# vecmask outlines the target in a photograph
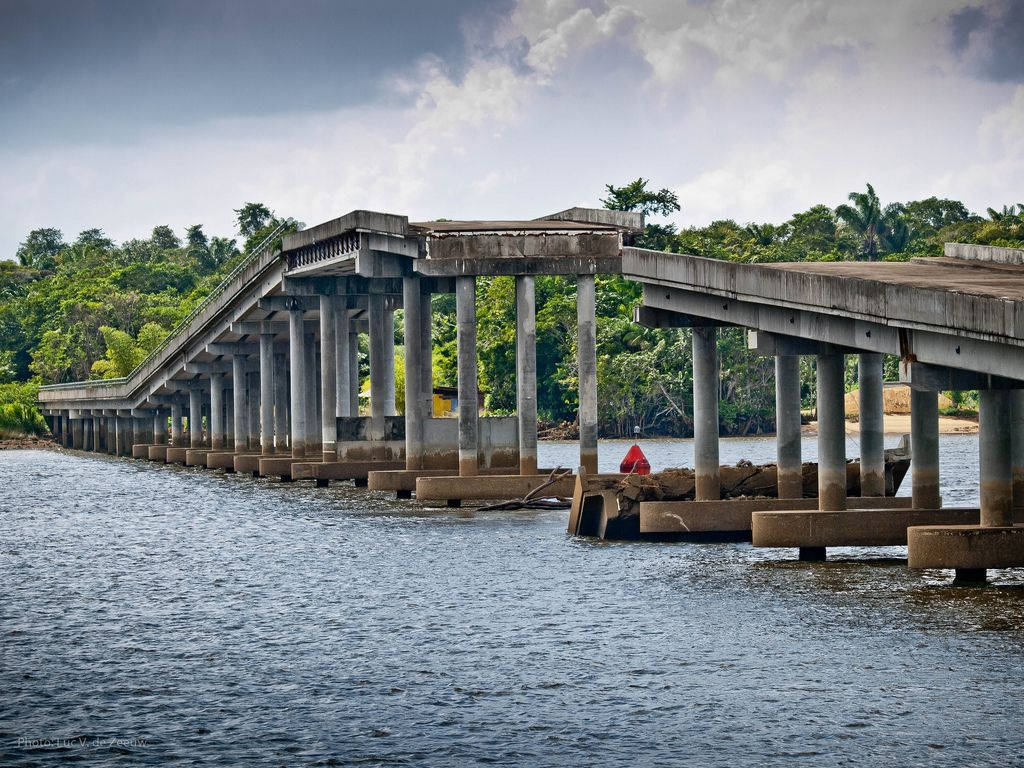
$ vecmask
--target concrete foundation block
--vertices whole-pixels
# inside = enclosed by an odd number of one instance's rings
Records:
[[[207,469],[223,469],[228,472],[234,472],[234,458],[236,454],[229,451],[211,451],[205,456]]]
[[[761,498],[745,498],[703,501],[668,501],[640,503],[640,532],[648,534],[744,534],[744,538],[750,537],[752,529],[752,516],[766,511],[793,510],[804,512],[817,511],[819,501],[815,498],[793,499]],[[912,501],[908,498],[860,497],[849,497],[848,502],[850,510],[859,510],[875,508],[908,508]]]
[[[367,481],[370,472],[387,472],[396,471],[404,467],[404,461],[374,460],[366,461],[347,461],[314,463],[310,465],[310,477],[320,481],[341,480],[352,480]]]
[[[147,451],[149,461],[166,462],[166,454],[168,446],[164,445],[153,445],[148,447]]]
[[[279,477],[284,480],[292,480],[292,464],[296,463],[296,459],[288,456],[282,457],[261,457],[258,458],[258,471],[260,476],[265,477]]]
[[[842,546],[902,546],[907,544],[907,529],[915,525],[951,525],[976,524],[979,516],[978,508],[909,509],[888,507],[884,508],[835,511],[759,511],[752,514],[752,541],[754,546],[769,547],[824,548]]]
[[[169,463],[185,464],[187,457],[188,448],[182,447],[168,447],[166,453],[166,462]]]
[[[977,525],[941,525],[911,527],[908,531],[908,564],[911,569],[955,569],[967,571],[982,571],[986,569],[1024,567],[1024,526],[1018,525],[1003,527],[981,527]]]
[[[206,456],[212,451],[205,449],[187,449],[185,461],[186,466],[206,466]]]
[[[233,457],[232,467],[236,473],[250,474],[255,476],[259,476],[259,460],[264,456],[259,453],[246,453],[244,454],[234,454]]]
[[[149,444],[133,444],[131,452],[132,458],[141,459],[149,459],[149,449],[156,446]]]
[[[417,499],[421,501],[474,500],[505,500],[521,498],[547,481],[548,475],[489,475],[438,477],[421,477],[417,479],[415,489]],[[573,474],[560,479],[545,491],[546,495],[569,498],[573,496],[576,478]]]
[[[405,469],[386,471],[371,471],[368,476],[368,489],[376,491],[415,492],[416,480],[420,477],[450,477],[459,475],[456,468],[449,469],[432,469],[410,470]],[[480,468],[479,475],[510,475],[516,473],[517,467],[507,466],[495,468]],[[550,473],[551,469],[541,469],[539,473]]]

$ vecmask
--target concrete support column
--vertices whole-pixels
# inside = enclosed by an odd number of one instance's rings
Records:
[[[474,476],[479,473],[478,462],[479,449],[478,422],[478,397],[475,296],[476,278],[472,276],[459,276],[455,280],[457,327],[457,375],[458,397],[458,448],[460,476]]]
[[[319,374],[317,340],[315,334],[307,333],[305,339],[305,375],[306,391],[305,395],[306,411],[306,456],[311,456],[315,453],[321,451],[321,428],[319,392]]]
[[[420,392],[424,417],[429,418],[433,416],[433,408],[432,325],[432,301],[431,294],[421,282],[421,310],[420,314],[421,326],[420,337],[423,344],[423,353],[421,357]]]
[[[84,422],[82,418],[74,418],[72,421],[72,445],[74,449],[81,450],[84,448]]]
[[[860,496],[865,497],[880,497],[885,495],[884,443],[883,358],[879,353],[860,353],[858,360],[860,451]]]
[[[370,403],[370,440],[379,441],[384,438],[384,416],[386,412],[387,385],[386,348],[388,344],[385,331],[384,310],[384,296],[380,294],[370,294],[368,298],[369,331]]]
[[[246,393],[247,388],[246,383],[245,358],[235,355],[232,359],[232,392],[233,452],[238,453],[245,453],[248,448],[247,414]]]
[[[420,277],[410,276],[403,279],[404,338],[405,342],[404,380],[405,394],[405,430],[406,468],[412,470],[421,469],[423,465],[423,424],[426,416],[423,411],[422,386],[420,380],[423,371],[422,358],[424,351],[424,342],[421,336],[422,328],[421,313]]]
[[[195,387],[189,391],[189,447],[193,449],[201,448],[202,444],[202,391]]]
[[[396,397],[395,360],[395,334],[394,309],[385,308],[383,333],[384,339],[384,350],[385,410],[385,416],[397,416]]]
[[[1013,505],[1016,509],[1024,507],[1024,390],[1012,390],[1013,425],[1011,441],[1012,445]]]
[[[912,388],[910,394],[911,409],[912,493],[914,509],[938,509],[941,505],[939,482],[938,393],[933,391],[919,391]]]
[[[106,419],[106,452],[111,455],[116,455],[117,451],[116,432],[117,434],[117,420],[116,416],[111,416]]]
[[[776,426],[778,493],[778,498],[802,498],[803,492],[801,441],[800,384],[799,357],[795,355],[777,355],[775,359],[776,393]]]
[[[817,408],[819,429],[818,462],[819,511],[834,511],[847,509],[846,482],[846,473],[844,387],[844,356],[840,354],[818,354],[817,359]]]
[[[519,442],[519,463],[521,476],[537,474],[537,372],[536,349],[536,298],[534,277],[530,275],[516,276],[516,319],[517,407]]]
[[[260,392],[259,396],[260,422],[260,447],[263,455],[271,455],[274,451],[274,407],[275,401],[274,354],[273,350],[274,338],[273,334],[264,333],[259,335],[259,364]]]
[[[153,421],[154,443],[160,445],[167,445],[167,415],[159,410],[154,413]]]
[[[335,417],[349,417],[355,415],[352,411],[351,406],[352,400],[350,390],[352,377],[350,371],[351,357],[349,348],[351,323],[343,296],[338,296],[336,301],[335,312],[335,391],[336,395],[335,412]],[[337,432],[335,427],[335,441],[337,438]]]
[[[88,451],[92,449],[92,419],[83,417],[83,450]]]
[[[303,310],[293,308],[289,313],[289,355],[290,377],[290,416],[291,426],[290,439],[292,458],[305,458],[307,429],[306,406],[307,387],[306,382],[306,338],[303,326]]]
[[[360,403],[359,403],[361,380],[360,379],[360,365],[359,332],[353,328],[350,328],[349,337],[349,367],[350,383],[349,387],[350,403],[350,416],[359,416],[360,412]]]
[[[721,495],[719,444],[719,419],[720,365],[717,344],[717,327],[694,327],[692,331],[693,359],[694,462],[695,476],[695,500],[718,500]]]
[[[220,451],[224,448],[224,386],[225,373],[212,373],[210,377],[211,383],[209,428],[211,450]]]
[[[984,527],[996,527],[1011,526],[1013,522],[1012,495],[1012,463],[1011,458],[1013,397],[1010,390],[980,390],[979,395],[980,525]]]
[[[94,415],[92,418],[92,438],[91,447],[94,452],[102,452],[104,448],[102,440],[103,436],[102,423],[102,417]]]
[[[320,295],[320,343],[321,383],[320,388],[321,402],[322,450],[324,462],[337,460],[337,415],[338,401],[337,390],[338,376],[337,353],[337,314],[338,301],[335,295]]]
[[[183,447],[183,423],[182,406],[180,402],[176,401],[171,403],[171,447]]]
[[[598,417],[596,355],[596,306],[595,279],[593,275],[577,275],[577,340],[579,445],[580,455],[579,464],[587,473],[596,474],[598,466]]]
[[[273,372],[274,392],[274,453],[285,453],[288,447],[288,380],[289,376],[286,354],[275,353],[273,357],[274,373]]]
[[[127,419],[120,416],[115,416],[115,454],[119,456],[123,456],[130,451],[130,446],[128,446]]]

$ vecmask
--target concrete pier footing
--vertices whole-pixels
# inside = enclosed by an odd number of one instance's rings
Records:
[[[456,507],[456,502],[467,500],[503,500],[521,498],[547,481],[547,475],[480,475],[468,477],[464,476],[421,476],[416,479],[415,492],[417,500],[424,502],[446,502]],[[546,495],[570,498],[573,494],[576,476],[568,475],[556,482],[546,491]]]

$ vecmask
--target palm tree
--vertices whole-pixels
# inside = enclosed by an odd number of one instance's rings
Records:
[[[987,208],[987,213],[992,221],[998,222],[1016,215],[1018,206],[1010,205],[1004,205],[1001,211],[995,209],[991,207]],[[1020,207],[1020,211],[1024,212],[1024,207]]]
[[[835,209],[836,216],[858,234],[861,240],[860,253],[868,260],[874,260],[878,257],[884,225],[880,201],[872,185],[867,183],[865,193],[851,192],[848,198],[854,205],[842,204]]]
[[[250,237],[264,227],[272,218],[273,212],[262,203],[248,202],[239,209],[234,210],[239,229],[239,233],[245,237]]]

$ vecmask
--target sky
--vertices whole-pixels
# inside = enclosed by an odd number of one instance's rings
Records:
[[[716,220],[779,221],[820,202],[835,206],[870,181],[885,202],[938,195],[962,200],[974,211],[1024,201],[1024,0],[379,0],[201,1],[0,0],[0,257],[11,258],[30,229],[59,227],[68,238],[96,226],[118,241],[147,236],[154,226],[203,224],[210,235],[232,234],[235,208],[253,200],[312,225],[359,207],[429,218],[532,218],[576,205],[598,206],[606,185],[643,177],[678,194],[683,210],[670,219],[682,227]]]

